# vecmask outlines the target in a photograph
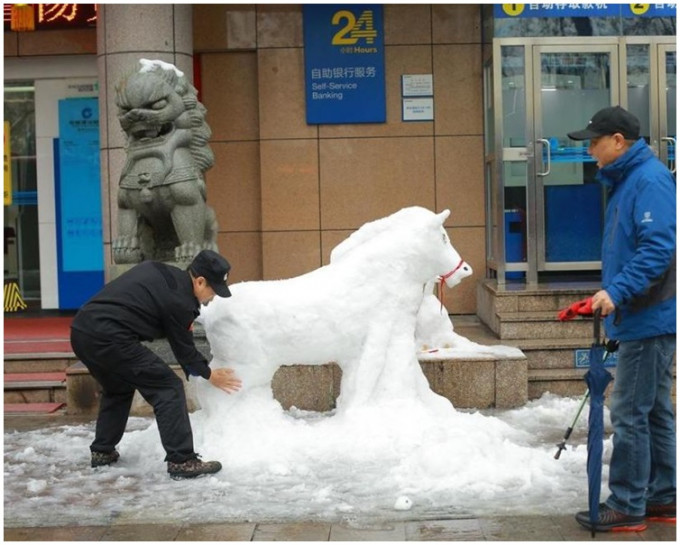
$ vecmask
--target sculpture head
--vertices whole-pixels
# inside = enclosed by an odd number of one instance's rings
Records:
[[[442,242],[447,248],[448,258],[453,257],[453,261],[449,260],[449,264],[452,265],[450,269],[444,272],[439,275],[440,279],[444,281],[449,288],[456,286],[465,278],[472,275],[473,271],[471,266],[461,258],[457,251],[452,246],[448,235],[444,227],[444,223],[451,213],[448,209],[436,216],[437,222],[441,229]]]
[[[450,215],[449,209],[437,214],[421,207],[415,206],[402,209],[387,217],[364,224],[361,228],[333,249],[331,256],[331,264],[361,253],[367,254],[375,262],[380,262],[382,256],[393,261],[397,256],[405,256],[415,270],[425,275],[424,282],[439,277],[443,278],[449,287],[453,287],[472,274],[472,269],[460,256],[452,245],[443,224]],[[399,233],[395,238],[394,233]]]
[[[192,157],[202,173],[213,165],[214,157],[207,143],[211,135],[211,131],[205,120],[206,110],[197,99],[197,92],[182,72],[172,65],[159,61],[140,59],[141,68],[122,80],[116,88],[116,102],[120,124],[128,139],[129,148],[143,147],[148,149],[165,144],[176,131],[183,129],[187,130],[186,146],[190,148]]]

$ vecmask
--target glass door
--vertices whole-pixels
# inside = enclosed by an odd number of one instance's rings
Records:
[[[660,44],[658,48],[657,58],[659,66],[658,71],[659,91],[658,95],[659,109],[659,131],[660,135],[659,158],[666,163],[671,172],[676,173],[675,151],[676,147],[677,98],[676,91],[676,46],[672,44]]]
[[[534,161],[530,162],[529,185],[534,187],[529,192],[529,208],[536,212],[536,263],[538,271],[599,270],[604,210],[604,190],[595,177],[598,168],[587,152],[588,141],[571,141],[566,133],[585,127],[592,115],[600,109],[619,102],[617,45],[534,45],[533,50],[533,67]]]

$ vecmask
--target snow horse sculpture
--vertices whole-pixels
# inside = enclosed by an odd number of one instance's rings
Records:
[[[213,388],[199,388],[200,405],[209,413],[218,412],[225,406],[254,389],[265,388],[271,397],[271,379],[281,365],[337,363],[342,370],[341,393],[337,401],[337,412],[414,395],[426,402],[451,404],[431,390],[416,357],[415,334],[417,314],[425,294],[425,287],[436,277],[442,277],[451,288],[473,272],[452,246],[443,225],[450,213],[447,209],[438,215],[422,207],[409,207],[386,218],[366,224],[337,247],[332,254],[330,264],[300,276],[285,280],[243,282],[231,286],[232,297],[227,299],[216,298],[203,310],[201,317],[213,356],[211,367],[232,367],[243,382],[242,391],[229,397]]]

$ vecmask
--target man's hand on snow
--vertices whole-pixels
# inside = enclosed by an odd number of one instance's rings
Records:
[[[233,370],[228,368],[220,368],[216,369],[212,369],[209,381],[212,385],[230,394],[239,390],[240,390],[242,384],[240,379],[236,377]]]

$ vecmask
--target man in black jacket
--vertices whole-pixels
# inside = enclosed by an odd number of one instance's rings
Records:
[[[109,283],[80,309],[72,322],[71,341],[73,351],[103,388],[94,441],[91,446],[91,466],[96,467],[117,462],[119,455],[115,448],[124,433],[135,390],[153,407],[166,457],[168,473],[174,478],[188,478],[220,471],[220,462],[202,462],[194,451],[192,434],[183,383],[164,361],[141,342],[167,338],[174,355],[187,376],[200,376],[227,393],[237,391],[242,384],[229,368],[211,370],[205,357],[196,349],[191,329],[201,304],[208,304],[215,296],[230,297],[227,279],[230,266],[226,259],[212,250],[202,250],[194,259],[187,271],[158,262],[148,261],[142,262]]]

